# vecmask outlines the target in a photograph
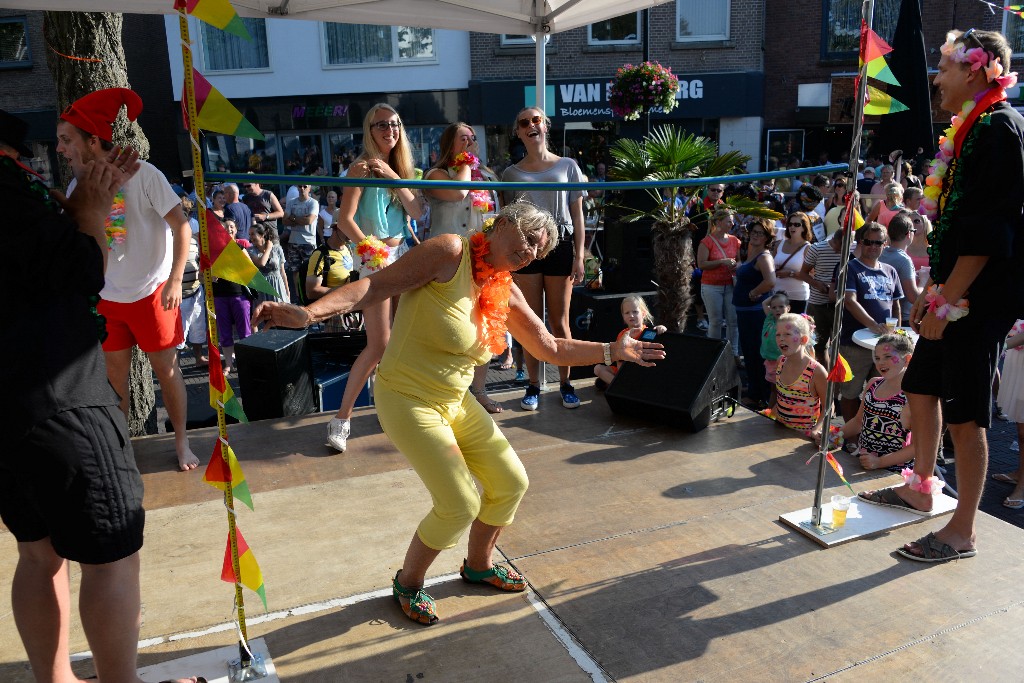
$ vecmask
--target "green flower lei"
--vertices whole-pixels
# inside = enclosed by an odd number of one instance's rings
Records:
[[[0,163],[4,172],[21,177],[27,184],[27,189],[30,195],[36,195],[46,208],[55,214],[60,213],[62,209],[58,202],[53,199],[49,192],[49,188],[37,177],[28,172],[15,160],[5,155],[0,155]],[[106,323],[105,317],[98,313],[97,306],[100,300],[99,295],[93,295],[88,298],[89,309],[96,325],[98,338],[101,343],[107,338]]]
[[[929,261],[932,279],[938,284],[945,283],[938,280],[942,258],[942,245],[961,199],[963,190],[963,174],[957,172],[963,158],[970,155],[976,144],[982,126],[991,125],[991,113],[985,113],[978,118],[965,138],[960,157],[951,160],[943,181],[942,199],[937,203],[942,206],[941,213],[932,230],[927,236]]]

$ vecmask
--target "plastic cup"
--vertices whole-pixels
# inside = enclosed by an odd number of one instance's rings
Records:
[[[839,495],[833,495],[831,498],[832,512],[832,526],[839,529],[845,525],[847,515],[851,502],[850,497]]]
[[[899,325],[899,320],[896,318],[890,317],[885,319],[885,325],[889,333],[893,333]]]

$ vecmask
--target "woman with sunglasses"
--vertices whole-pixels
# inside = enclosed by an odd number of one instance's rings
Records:
[[[554,219],[558,229],[560,244],[551,255],[528,266],[514,275],[515,282],[536,314],[542,318],[546,301],[547,320],[555,337],[571,340],[569,320],[570,301],[573,286],[584,281],[584,225],[583,202],[585,192],[581,190],[516,190],[512,196],[513,201],[525,200],[550,213]],[[501,180],[508,182],[537,182],[550,183],[581,182],[585,179],[574,159],[557,156],[548,149],[549,120],[539,108],[529,107],[520,111],[515,120],[515,135],[525,146],[526,156],[518,163],[505,169]],[[524,356],[530,383],[520,405],[525,410],[537,410],[539,406],[539,361],[527,352]],[[561,404],[570,410],[581,404],[569,380],[569,366],[559,366]]]
[[[497,210],[495,193],[482,189],[426,189],[424,193],[430,206],[431,226],[431,237],[446,234],[466,235],[480,230],[486,216]],[[498,178],[478,159],[479,149],[474,129],[466,123],[456,122],[446,127],[440,138],[440,157],[434,166],[423,176],[427,180],[455,180],[462,181],[479,180],[494,181]],[[476,368],[470,391],[489,413],[500,413],[504,408],[488,396],[486,388],[487,364]]]
[[[409,218],[420,220],[423,211],[419,196],[408,188],[384,188],[348,186],[343,193],[336,226],[356,245],[364,261],[359,273],[365,277],[391,264],[408,249],[405,239]],[[411,179],[415,177],[412,153],[397,111],[389,105],[381,103],[370,108],[363,121],[364,152],[349,168],[347,177],[351,179],[362,178]],[[345,451],[350,430],[350,419],[359,394],[379,362],[390,339],[392,312],[397,303],[397,293],[394,300],[384,299],[362,309],[368,343],[352,365],[338,412],[328,425],[328,443],[340,452]]]
[[[787,293],[790,301],[790,312],[800,314],[805,313],[811,287],[800,277],[806,252],[811,240],[811,227],[809,218],[804,212],[795,212],[787,218],[783,241],[778,246],[775,258],[776,291]]]
[[[748,242],[746,259],[736,270],[736,280],[732,302],[736,312],[740,348],[745,358],[748,380],[748,389],[744,402],[747,407],[758,410],[765,408],[770,395],[770,389],[760,365],[761,334],[764,326],[765,312],[762,303],[775,288],[775,268],[770,249],[774,240],[774,232],[769,220],[755,217],[748,225]]]
[[[370,310],[402,294],[394,325],[396,343],[389,345],[380,364],[375,392],[376,412],[385,433],[410,462],[428,490],[433,507],[419,525],[392,584],[393,598],[408,618],[426,625],[439,620],[434,599],[424,591],[425,573],[442,550],[454,547],[469,528],[468,553],[459,571],[464,581],[504,591],[524,591],[525,579],[509,567],[493,564],[492,553],[502,528],[510,524],[529,483],[524,466],[487,411],[468,394],[474,366],[487,363],[509,329],[534,356],[549,362],[582,365],[628,361],[647,366],[666,356],[661,345],[632,339],[629,335],[611,344],[554,338],[508,275],[557,248],[557,229],[550,215],[526,203],[513,203],[471,236],[442,235],[426,241],[397,263],[375,275],[337,288],[306,307],[263,302],[254,313],[253,322],[296,329],[353,310]]]

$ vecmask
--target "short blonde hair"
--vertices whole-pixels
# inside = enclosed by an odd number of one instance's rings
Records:
[[[526,201],[517,201],[505,205],[498,214],[497,219],[505,218],[508,223],[522,231],[524,235],[538,235],[543,232],[547,238],[545,246],[537,255],[537,259],[541,259],[547,256],[557,245],[559,240],[557,226],[551,214]]]

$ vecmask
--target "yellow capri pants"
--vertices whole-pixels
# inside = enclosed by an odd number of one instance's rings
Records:
[[[425,545],[437,551],[453,547],[476,518],[488,525],[502,527],[511,524],[518,506],[528,487],[528,476],[519,458],[486,410],[467,392],[461,403],[452,405],[431,405],[424,400],[394,391],[378,376],[374,399],[380,422],[386,434],[409,461],[431,495],[433,507],[417,528],[418,537]],[[480,482],[484,494],[478,492],[474,477]]]

